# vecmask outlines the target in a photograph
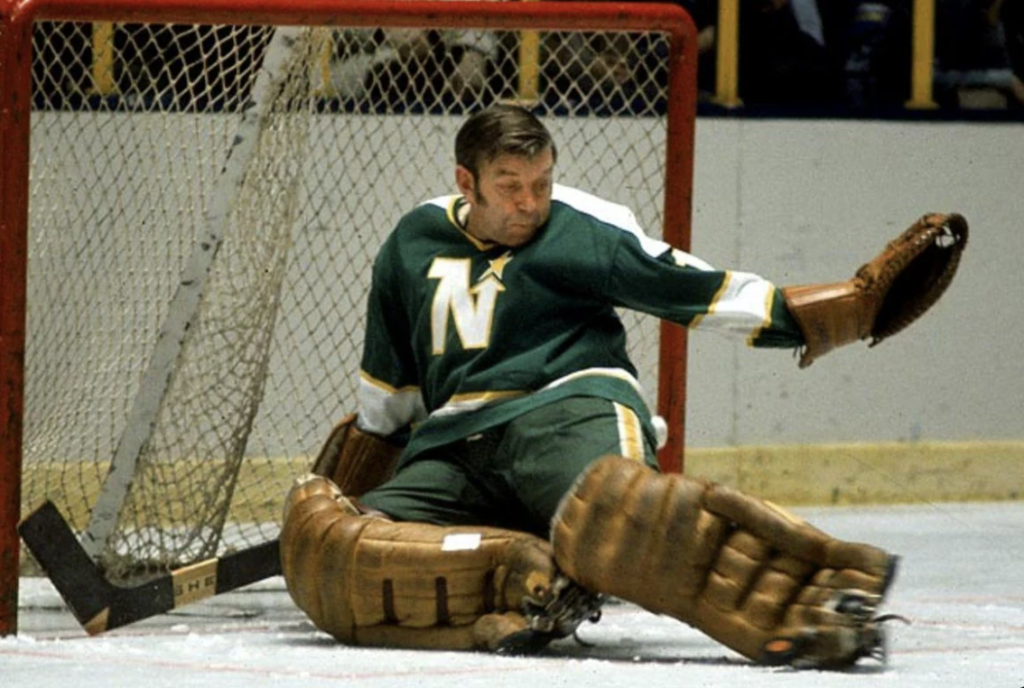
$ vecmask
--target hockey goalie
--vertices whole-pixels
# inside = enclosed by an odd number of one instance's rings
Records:
[[[529,652],[570,634],[585,620],[597,618],[603,601],[611,595],[686,623],[756,663],[822,668],[843,668],[884,651],[881,604],[893,581],[898,557],[871,545],[838,540],[765,500],[694,477],[659,473],[656,457],[657,435],[626,350],[617,308],[635,309],[688,327],[739,336],[754,348],[795,349],[803,368],[841,346],[868,339],[875,345],[910,325],[935,304],[952,279],[967,239],[967,223],[959,214],[927,214],[844,282],[780,288],[755,274],[715,268],[644,234],[629,209],[553,182],[558,149],[540,120],[522,108],[501,104],[470,115],[455,139],[457,194],[425,201],[404,216],[377,254],[368,304],[357,414],[336,426],[310,475],[299,480],[288,496],[281,540],[282,569],[291,596],[319,628],[350,645]]]

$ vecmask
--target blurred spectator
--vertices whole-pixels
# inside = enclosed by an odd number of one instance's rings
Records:
[[[350,29],[337,32],[335,53],[330,66],[331,86],[340,97],[354,101],[367,100],[375,106],[385,104],[392,108],[415,106],[430,108],[443,103],[466,102],[484,91],[496,50],[497,40],[493,33],[479,30],[459,30],[389,29],[367,30]]]
[[[714,96],[716,88],[716,57],[715,50],[716,44],[717,0],[689,0],[682,5],[691,14],[698,32],[697,40],[698,60],[698,81],[699,99],[707,100]]]
[[[935,99],[942,105],[949,107],[1003,109],[1012,101],[1019,105],[1024,104],[1020,79],[1013,72],[1003,23],[1001,19],[1003,0],[937,0],[936,11]]]
[[[855,0],[847,1],[844,9],[838,11],[834,19],[845,26],[842,67],[845,103],[858,110],[898,107],[902,107],[909,96],[911,62],[912,0],[874,0],[870,2]],[[845,19],[838,12],[847,12]]]
[[[1024,3],[1017,1],[1004,2],[1001,9],[1001,16],[1006,36],[1007,49],[1014,78],[1012,85],[1016,96],[1011,103],[1019,109],[1024,107],[1021,103],[1024,103]]]
[[[830,74],[824,24],[816,0],[741,0],[739,12],[739,94],[745,105],[820,105],[836,102],[839,89]],[[694,0],[692,11],[699,30],[698,47],[700,52],[699,81],[703,90],[713,91],[715,78],[715,38],[718,9],[718,0]]]
[[[910,93],[912,17],[913,0],[740,0],[739,91],[744,104],[792,107],[845,104],[865,112],[881,109],[902,109]],[[333,58],[329,66],[331,88],[355,109],[428,109],[517,97],[519,31],[349,29],[335,31]],[[223,54],[221,28],[120,24],[114,34],[113,92],[124,106],[189,108],[197,111],[231,109],[246,96],[234,72],[256,69],[271,34],[263,27],[230,41],[245,43],[228,57]],[[663,85],[668,47],[657,34],[631,33],[542,32],[540,88],[546,105],[559,112],[650,114],[664,109]],[[944,108],[1007,107],[1024,110],[1024,0],[937,0],[934,96]],[[74,107],[73,99],[87,98],[89,71],[89,37],[59,23],[41,28],[53,38],[43,46],[34,67],[39,107]],[[715,92],[717,0],[672,0],[693,14],[698,30],[698,84],[702,99]],[[62,84],[49,84],[43,66],[51,60],[79,65]]]
[[[665,111],[664,90],[669,47],[664,37],[656,33],[603,32],[593,33],[565,32],[545,32],[540,58],[545,85],[544,92],[545,104],[556,112],[586,112],[605,115],[626,112],[640,115]],[[669,0],[694,15],[699,0]]]
[[[740,34],[739,86],[741,98],[748,104],[794,105],[799,104],[826,104],[834,101],[836,93],[830,81],[821,19],[815,0],[742,0],[740,14]]]
[[[651,74],[641,56],[653,56],[659,49],[646,34],[608,33],[549,32],[544,34],[540,57],[545,84],[544,97],[546,104],[557,111],[609,114],[626,111],[642,115],[655,105],[656,95],[645,95],[645,85],[657,77]],[[659,53],[664,60],[665,51]]]

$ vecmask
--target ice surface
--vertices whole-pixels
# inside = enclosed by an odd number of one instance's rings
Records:
[[[1024,677],[1024,503],[938,504],[888,507],[800,509],[799,514],[835,536],[877,544],[904,557],[885,610],[909,617],[912,625],[890,624],[890,661],[885,667],[867,661],[844,673],[757,667],[687,626],[624,603],[607,605],[600,623],[582,625],[579,635],[590,647],[568,639],[552,645],[541,656],[512,658],[472,653],[384,650],[343,647],[311,626],[291,604],[280,577],[97,637],[87,637],[45,580],[22,579],[20,634],[0,640],[0,688],[198,687],[303,687],[343,685],[389,688],[482,687],[661,688],[746,687],[826,688],[847,686],[917,688],[982,686],[1022,688]]]

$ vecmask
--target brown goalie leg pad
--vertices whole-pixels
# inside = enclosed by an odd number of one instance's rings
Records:
[[[301,478],[288,496],[281,538],[282,571],[291,597],[319,628],[348,644],[451,649],[493,649],[502,643],[502,634],[521,631],[525,623],[517,612],[528,602],[541,605],[551,597],[556,570],[549,543],[532,535],[495,528],[444,527],[415,523],[397,523],[381,518],[362,516],[330,480],[312,475]]]
[[[414,649],[461,650],[484,650],[494,652],[502,650],[508,638],[528,630],[528,623],[522,615],[516,612],[494,613],[482,614],[473,624],[458,626],[442,626],[427,628],[414,628],[406,626],[387,624],[357,628],[355,640],[349,643],[363,646]]]
[[[800,658],[819,667],[850,664],[873,649],[867,641],[851,644],[844,639],[865,630],[834,608],[844,591],[855,591],[877,604],[891,581],[895,558],[870,545],[839,541],[776,506],[725,487],[679,475],[661,475],[643,465],[618,457],[608,457],[593,464],[563,501],[553,521],[552,538],[557,565],[571,578],[586,588],[632,601],[654,612],[682,620],[751,659],[762,660],[766,644],[780,638],[816,638],[816,645],[805,651],[819,654]]]
[[[356,423],[357,414],[349,414],[335,426],[314,462],[312,473],[330,478],[348,496],[359,496],[382,484],[392,476],[402,449],[377,436],[359,430]]]

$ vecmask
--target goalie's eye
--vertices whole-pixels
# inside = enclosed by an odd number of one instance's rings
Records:
[[[523,187],[521,183],[517,182],[506,182],[497,185],[498,191],[504,195],[512,195],[521,191]]]

